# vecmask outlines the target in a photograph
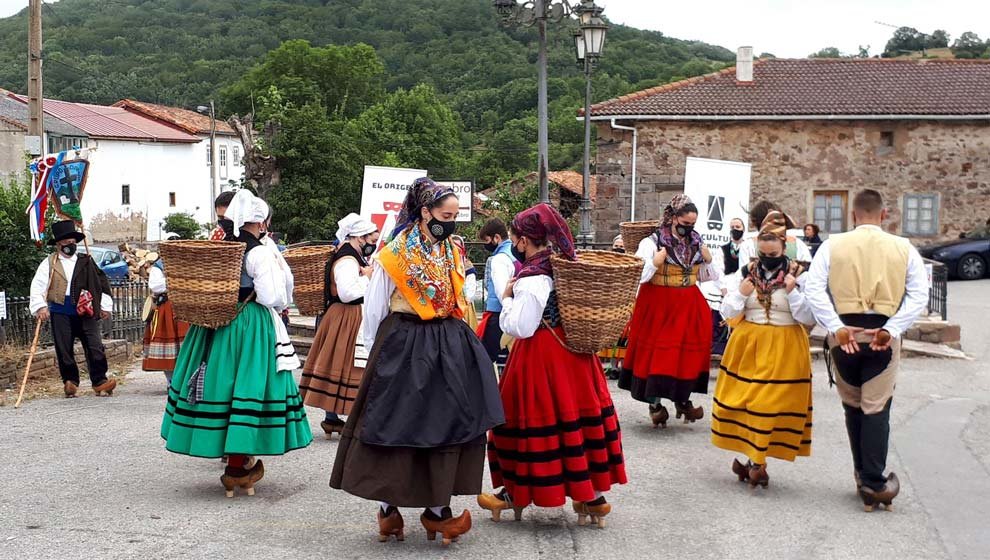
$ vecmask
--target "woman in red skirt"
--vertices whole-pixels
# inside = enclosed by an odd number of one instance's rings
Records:
[[[634,399],[650,404],[650,415],[654,426],[666,426],[669,414],[660,399],[673,400],[677,418],[683,417],[685,422],[693,422],[703,417],[703,409],[692,405],[690,393],[707,393],[712,340],[712,315],[706,300],[695,284],[707,281],[719,281],[720,275],[712,263],[711,254],[694,228],[698,215],[698,209],[685,194],[674,195],[664,211],[660,225],[655,233],[641,241],[636,254],[645,261],[641,284],[634,310],[626,353],[618,387],[630,391]]]
[[[153,308],[146,325],[143,342],[143,357],[142,370],[147,371],[163,371],[167,382],[171,384],[172,376],[181,344],[189,328],[189,324],[175,319],[173,305],[167,295],[167,283],[161,259],[157,259],[149,269],[148,285],[150,290]]]
[[[540,204],[518,215],[512,223],[510,236],[514,255],[524,265],[506,289],[500,321],[502,330],[516,339],[500,384],[506,423],[493,429],[489,447],[489,462],[494,487],[503,487],[497,494],[479,494],[478,503],[498,521],[503,510],[513,508],[518,521],[525,506],[560,507],[570,497],[580,525],[585,525],[589,516],[601,528],[611,507],[602,494],[614,485],[627,483],[619,424],[600,362],[594,354],[574,354],[562,344],[563,336],[550,260],[552,246],[566,258],[575,259],[574,243],[567,224],[554,208],[546,204]]]

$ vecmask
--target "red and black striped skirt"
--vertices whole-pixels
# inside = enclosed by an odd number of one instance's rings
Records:
[[[594,501],[596,491],[605,492],[613,485],[627,483],[622,447],[620,427],[600,362],[595,355],[573,353],[562,347],[552,331],[541,327],[532,337],[516,341],[500,385],[506,423],[493,429],[489,444],[489,462],[494,487],[504,486],[517,506],[532,504],[543,507],[560,507],[569,498],[576,501]],[[557,329],[557,336],[564,337],[562,330]]]

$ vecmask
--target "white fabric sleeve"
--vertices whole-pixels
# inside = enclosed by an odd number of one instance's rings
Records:
[[[829,240],[825,240],[819,248],[811,264],[805,285],[804,295],[806,302],[810,308],[817,322],[829,332],[833,334],[844,326],[834,306],[828,291],[828,278],[830,266],[830,247]]]
[[[369,283],[369,278],[360,274],[360,266],[357,259],[347,257],[341,258],[334,264],[333,271],[334,278],[337,288],[339,298],[343,303],[348,303],[364,297],[368,289]]]
[[[787,299],[791,314],[795,321],[804,325],[815,325],[815,316],[810,306],[807,301],[802,284],[803,274],[798,280],[798,284],[791,292],[787,294]]]
[[[152,294],[158,295],[167,291],[167,281],[164,273],[157,267],[154,266],[149,269],[148,286]]]
[[[260,304],[280,311],[289,305],[289,297],[286,291],[285,277],[274,255],[267,248],[261,247],[250,251],[245,262],[246,273],[253,279],[255,295],[255,301]]]
[[[911,327],[927,306],[929,298],[929,288],[927,271],[923,260],[917,250],[912,246],[909,251],[905,296],[900,307],[893,317],[889,318],[884,327],[892,337],[900,337],[905,331]]]
[[[717,289],[721,290],[723,286],[722,275],[714,260],[710,263],[706,263],[702,262],[699,269],[698,278],[698,282],[712,282]]]
[[[370,352],[372,348],[380,325],[388,314],[390,298],[396,287],[389,276],[377,261],[372,261],[373,270],[366,293],[363,309],[362,328],[365,349]]]
[[[499,318],[499,324],[504,333],[519,339],[530,338],[540,326],[544,310],[553,288],[553,282],[550,277],[543,275],[522,278],[516,282],[513,289],[514,296],[503,300],[503,308]]]
[[[756,256],[756,236],[745,238],[739,246],[738,258],[740,269],[749,264]]]
[[[727,293],[723,298],[719,311],[724,319],[731,319],[741,314],[745,309],[746,297],[741,294],[740,290],[741,276],[729,277],[730,282],[726,284]]]
[[[813,258],[812,254],[808,245],[801,240],[802,239],[795,238],[796,254],[796,260],[804,262],[811,262]]]
[[[477,282],[476,274],[468,274],[465,279],[464,292],[464,296],[467,303],[472,303],[476,300]]]
[[[101,295],[101,304],[100,302],[101,311],[104,311],[108,313],[113,313],[113,302],[112,298],[109,294],[103,293]]]
[[[656,274],[657,270],[653,263],[653,259],[657,252],[656,243],[648,236],[641,241],[635,255],[644,261],[644,266],[641,277],[640,284],[648,283],[652,277]]]
[[[49,285],[49,279],[50,269],[49,258],[45,258],[39,266],[32,280],[30,288],[30,299],[29,306],[30,312],[34,315],[47,306],[46,298]]]
[[[501,301],[507,285],[515,273],[515,268],[512,259],[504,254],[497,254],[491,258],[491,269],[490,274],[492,275],[493,287],[498,298]]]

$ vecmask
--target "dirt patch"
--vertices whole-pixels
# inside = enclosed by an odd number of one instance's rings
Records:
[[[49,374],[29,375],[24,392],[23,401],[48,398],[64,398],[63,384],[60,377]],[[23,380],[23,369],[16,376],[15,383],[8,389],[0,391],[0,406],[14,406]],[[108,376],[116,377],[118,388],[126,383],[125,376],[130,370],[132,362],[126,361],[114,361],[109,364]],[[15,359],[24,353],[22,349],[12,349],[5,347],[0,347],[0,361]],[[78,394],[91,393],[87,372],[80,370],[81,383]]]

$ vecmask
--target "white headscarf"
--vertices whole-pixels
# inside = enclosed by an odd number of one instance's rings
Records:
[[[359,237],[376,232],[378,229],[372,222],[362,217],[355,213],[350,213],[338,222],[338,229],[336,237],[340,243],[344,243],[347,237]]]
[[[245,223],[263,223],[267,218],[269,214],[269,207],[265,201],[255,196],[247,189],[238,190],[227,209],[226,217],[234,222],[234,229],[235,233],[239,232]]]

